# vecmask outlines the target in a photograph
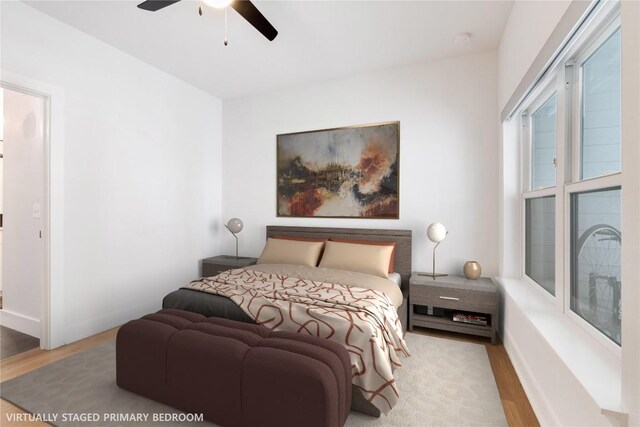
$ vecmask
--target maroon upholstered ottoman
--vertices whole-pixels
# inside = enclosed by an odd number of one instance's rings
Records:
[[[351,403],[351,365],[346,350],[338,344],[328,340],[300,334],[284,332],[274,332],[262,326],[218,318],[208,318],[191,312],[168,309],[129,322],[118,330],[116,345],[117,383],[120,387],[187,412],[204,414],[205,419],[224,426],[342,426],[348,416]]]

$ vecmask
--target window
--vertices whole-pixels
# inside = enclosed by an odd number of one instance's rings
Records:
[[[571,194],[571,292],[570,309],[577,314],[617,344],[621,344],[621,283],[620,279],[621,275],[620,189],[615,188]]]
[[[526,231],[525,235],[526,247],[526,256],[525,269],[526,275],[532,279],[552,295],[555,295],[555,196],[526,199]]]
[[[530,106],[533,113],[523,115],[524,138],[528,143],[528,181],[525,185],[525,225],[524,239],[525,243],[525,262],[524,269],[525,275],[552,296],[556,294],[555,262],[556,234],[556,174],[558,103],[558,92],[547,89],[540,94]]]
[[[532,140],[531,148],[532,162],[531,166],[532,170],[532,190],[555,186],[556,182],[555,162],[556,154],[556,131],[557,109],[557,97],[555,92],[539,109],[532,114],[531,126]]]
[[[621,59],[619,5],[604,3],[599,11],[605,11],[578,35],[558,57],[553,66],[533,89],[522,109],[523,174],[522,191],[524,255],[522,269],[524,276],[556,302],[555,306],[586,329],[603,344],[613,349],[621,345],[621,248],[622,242],[621,213]]]
[[[582,82],[581,159],[581,178],[586,179],[621,171],[620,146],[621,118],[621,76],[620,31],[619,29],[582,64]]]

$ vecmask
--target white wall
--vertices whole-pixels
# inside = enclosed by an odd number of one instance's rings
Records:
[[[57,279],[51,286],[54,315],[53,346],[88,336],[160,307],[162,296],[198,275],[198,260],[219,252],[220,187],[221,101],[19,2],[2,2],[1,42],[3,70],[57,87],[64,93],[64,141],[52,141],[51,157],[56,169],[51,171],[56,177],[65,176],[60,182],[52,178],[52,194],[65,196],[51,201],[64,216],[62,232],[51,236],[51,247],[64,252],[63,265],[51,265]]]
[[[498,127],[496,73],[496,54],[491,52],[353,77],[313,86],[223,101],[223,219],[238,216],[244,220],[245,228],[239,236],[242,255],[258,256],[265,242],[265,226],[269,224],[374,228],[408,228],[414,231],[413,257],[414,269],[430,271],[431,245],[426,236],[426,228],[431,222],[442,221],[451,232],[438,249],[438,270],[461,274],[464,260],[478,259],[486,276],[497,274],[497,185]],[[314,219],[276,218],[276,134],[387,121],[400,120],[400,220]],[[230,254],[233,249],[233,238],[223,234],[223,249]]]
[[[560,0],[554,1],[515,1],[498,50],[498,90],[499,110],[502,110],[554,29],[572,1]]]
[[[622,251],[622,283],[626,284],[622,295],[624,309],[622,323],[623,346],[622,363],[622,406],[629,414],[629,426],[640,426],[640,262],[640,187],[640,143],[640,124],[638,120],[640,113],[640,2],[623,2],[621,6],[622,14],[622,137],[623,167],[622,196],[622,229],[624,233],[624,245]]]
[[[45,177],[44,161],[46,124],[45,119],[45,101],[42,97],[7,89],[0,89],[3,93],[4,133],[4,174],[5,182],[3,196],[4,221],[3,226],[4,249],[1,275],[5,284],[3,292],[2,325],[39,338],[41,334],[41,317],[45,264],[43,240],[39,234],[43,229],[42,207],[44,203]],[[36,203],[40,207],[38,215],[34,211]]]

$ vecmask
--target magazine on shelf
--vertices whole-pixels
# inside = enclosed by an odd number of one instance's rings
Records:
[[[479,325],[486,326],[488,325],[488,320],[487,316],[483,315],[464,313],[454,313],[452,320],[456,322],[459,322]]]

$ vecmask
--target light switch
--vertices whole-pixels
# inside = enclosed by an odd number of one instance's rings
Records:
[[[36,219],[40,219],[41,217],[41,211],[40,204],[35,203],[34,205],[33,203],[32,218]]]

